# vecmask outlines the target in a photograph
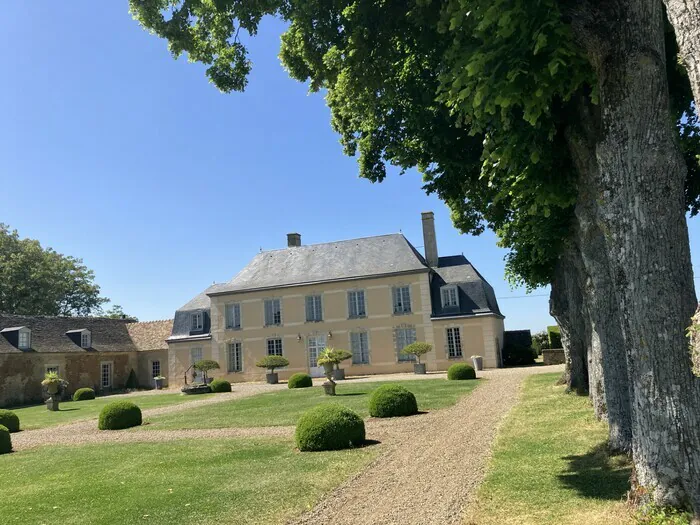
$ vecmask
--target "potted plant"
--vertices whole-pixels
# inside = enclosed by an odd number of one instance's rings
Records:
[[[405,354],[414,356],[416,361],[414,364],[414,373],[421,375],[426,374],[426,367],[425,363],[421,363],[421,356],[428,353],[432,350],[432,345],[424,342],[415,342],[404,347],[401,351]]]
[[[471,357],[474,369],[477,371],[479,371],[483,370],[483,357],[478,355],[472,355]]]
[[[211,382],[212,378],[208,378],[207,373],[208,371],[219,369],[220,367],[219,363],[215,361],[211,360],[203,360],[196,362],[193,366],[195,370],[202,372],[205,385]]]
[[[57,373],[53,372],[47,372],[44,379],[41,384],[46,387],[49,397],[47,401],[46,400],[47,409],[51,411],[58,411],[59,409],[60,392],[66,387],[68,383],[59,377]]]
[[[271,355],[263,358],[256,362],[256,367],[265,368],[269,371],[266,375],[266,380],[268,384],[278,384],[278,374],[274,371],[276,368],[285,367],[289,365],[288,359],[282,356],[276,355]]]
[[[335,367],[333,371],[333,379],[337,381],[338,380],[345,380],[345,370],[340,368],[340,363],[351,358],[352,358],[352,353],[346,350],[342,349],[333,349],[334,354],[335,352],[336,360]]]
[[[317,364],[324,366],[324,374],[327,380],[323,385],[326,395],[330,395],[335,396],[336,394],[335,390],[336,384],[332,377],[336,366],[339,362],[338,359],[338,355],[333,348],[327,348],[322,351],[317,360]]]
[[[163,388],[165,377],[163,376],[154,376],[153,378],[156,390],[160,390]]]

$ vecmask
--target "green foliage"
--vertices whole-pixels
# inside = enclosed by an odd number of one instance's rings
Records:
[[[369,411],[371,416],[380,418],[410,416],[418,413],[418,407],[415,395],[402,386],[389,384],[378,387],[372,394],[369,401]]]
[[[231,392],[232,390],[231,384],[229,381],[222,379],[214,379],[209,385],[211,392],[216,393]]]
[[[73,401],[80,401],[91,400],[95,399],[95,391],[91,388],[81,388],[75,391],[73,395]]]
[[[0,424],[8,429],[10,433],[19,432],[20,428],[20,422],[19,418],[15,412],[8,410],[4,409],[0,409]]]
[[[537,356],[536,350],[529,344],[525,345],[521,345],[514,342],[505,343],[502,352],[504,366],[521,366],[534,364]]]
[[[476,374],[474,369],[472,366],[465,363],[455,363],[448,368],[447,375],[447,380],[465,380],[476,379]]]
[[[208,372],[212,370],[219,369],[220,367],[219,363],[213,360],[201,360],[193,365],[193,368],[202,372],[204,377],[205,384],[208,376]]]
[[[289,365],[288,359],[282,356],[275,355],[271,355],[263,358],[259,360],[255,363],[256,367],[265,368],[269,370],[269,373],[274,373],[274,370],[277,368],[285,367]]]
[[[0,223],[0,311],[21,315],[89,315],[100,312],[100,306],[109,300],[100,296],[100,287],[94,283],[94,273],[85,266],[81,259],[63,255],[49,248],[43,248],[38,241],[30,239],[20,239],[16,230],[10,230],[7,225]]]
[[[692,514],[670,507],[663,507],[653,504],[645,504],[635,514],[635,523],[639,525],[691,525]]]
[[[99,415],[98,426],[99,430],[117,430],[142,425],[142,414],[140,408],[136,405],[128,401],[116,401],[104,406]]]
[[[336,355],[336,368],[339,368],[340,363],[347,360],[352,358],[352,354],[350,351],[343,349],[334,349],[334,351]]]
[[[313,451],[336,450],[360,446],[365,442],[365,425],[361,417],[351,410],[339,404],[331,403],[317,406],[309,410],[301,416],[297,424],[295,436],[297,446],[300,451]]]
[[[303,388],[313,387],[313,382],[311,376],[307,374],[303,373],[296,373],[289,378],[288,383],[288,389]]]
[[[10,432],[6,426],[0,424],[0,455],[8,453],[12,451],[12,446]]]
[[[415,342],[408,345],[401,350],[402,353],[409,355],[415,356],[416,362],[420,364],[421,360],[421,356],[429,353],[432,349],[432,345],[428,343],[422,342]]]
[[[131,368],[129,375],[125,384],[125,388],[130,390],[137,389],[139,385],[138,384],[138,380],[135,371]]]
[[[534,333],[531,338],[533,350],[538,354],[536,355],[541,355],[543,349],[550,349],[548,333],[545,331]]]
[[[128,319],[135,322],[139,320],[134,316],[128,315],[124,312],[123,308],[119,305],[115,304],[109,309],[103,312],[100,316],[113,319]]]
[[[560,330],[559,326],[556,325],[547,327],[547,332],[549,343],[549,348],[556,349],[563,347],[562,343]]]

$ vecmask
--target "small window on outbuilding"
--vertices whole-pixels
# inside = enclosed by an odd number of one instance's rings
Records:
[[[91,348],[92,344],[91,339],[91,332],[88,330],[86,330],[81,333],[81,347],[87,349]]]
[[[21,328],[18,332],[18,348],[24,350],[31,348],[31,330],[27,328]]]

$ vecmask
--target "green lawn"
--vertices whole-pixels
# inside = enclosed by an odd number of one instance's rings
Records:
[[[369,417],[368,406],[369,394],[379,386],[388,382],[356,383],[347,381],[338,383],[336,396],[327,396],[320,386],[302,389],[285,390],[208,406],[196,407],[184,413],[168,414],[146,418],[148,425],[142,428],[156,429],[211,428],[274,426],[294,425],[302,413],[312,407],[322,403],[338,402],[356,411],[363,417]],[[483,380],[463,381],[449,381],[444,379],[412,380],[398,382],[416,395],[420,410],[434,410],[453,405],[460,397],[470,392]]]
[[[222,439],[218,440],[188,440],[160,443],[94,445],[78,447],[47,447],[0,456],[0,466],[4,481],[0,497],[0,522],[7,525],[57,523],[64,525],[163,524],[201,524],[205,523],[258,524],[280,523],[310,507],[325,493],[370,462],[377,452],[378,446],[336,452],[298,453],[291,440],[251,439]]]
[[[100,397],[94,400],[74,402],[61,402],[59,412],[51,412],[43,405],[12,409],[20,419],[20,426],[22,430],[27,430],[48,427],[60,424],[70,423],[79,420],[97,418],[103,406],[115,400],[128,400],[137,404],[142,410],[178,404],[210,396],[216,394],[204,394],[197,396],[187,396],[180,394],[150,394],[146,395],[118,396],[110,396]]]
[[[525,383],[523,399],[509,415],[499,433],[486,478],[478,493],[478,500],[465,523],[472,524],[616,524],[629,523],[632,517],[623,500],[629,487],[630,465],[624,456],[610,457],[605,448],[607,437],[607,425],[595,420],[588,398],[564,394],[563,387],[555,385],[559,373],[531,376]]]

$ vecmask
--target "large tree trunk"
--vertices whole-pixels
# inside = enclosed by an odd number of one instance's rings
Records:
[[[697,514],[700,510],[700,382],[692,375],[685,330],[695,309],[695,294],[690,259],[684,199],[685,166],[677,144],[670,114],[665,62],[662,5],[654,0],[602,1],[594,23],[580,33],[584,41],[594,32],[598,38],[588,42],[587,49],[598,78],[603,137],[596,150],[600,172],[595,185],[601,227],[605,236],[613,283],[621,309],[623,335],[626,343],[633,407],[633,454],[639,486],[649,492],[657,504],[678,506],[690,501]],[[575,32],[582,30],[574,19]]]
[[[688,73],[695,102],[700,101],[700,0],[664,0],[667,10],[667,14],[675,33],[681,59]]]

